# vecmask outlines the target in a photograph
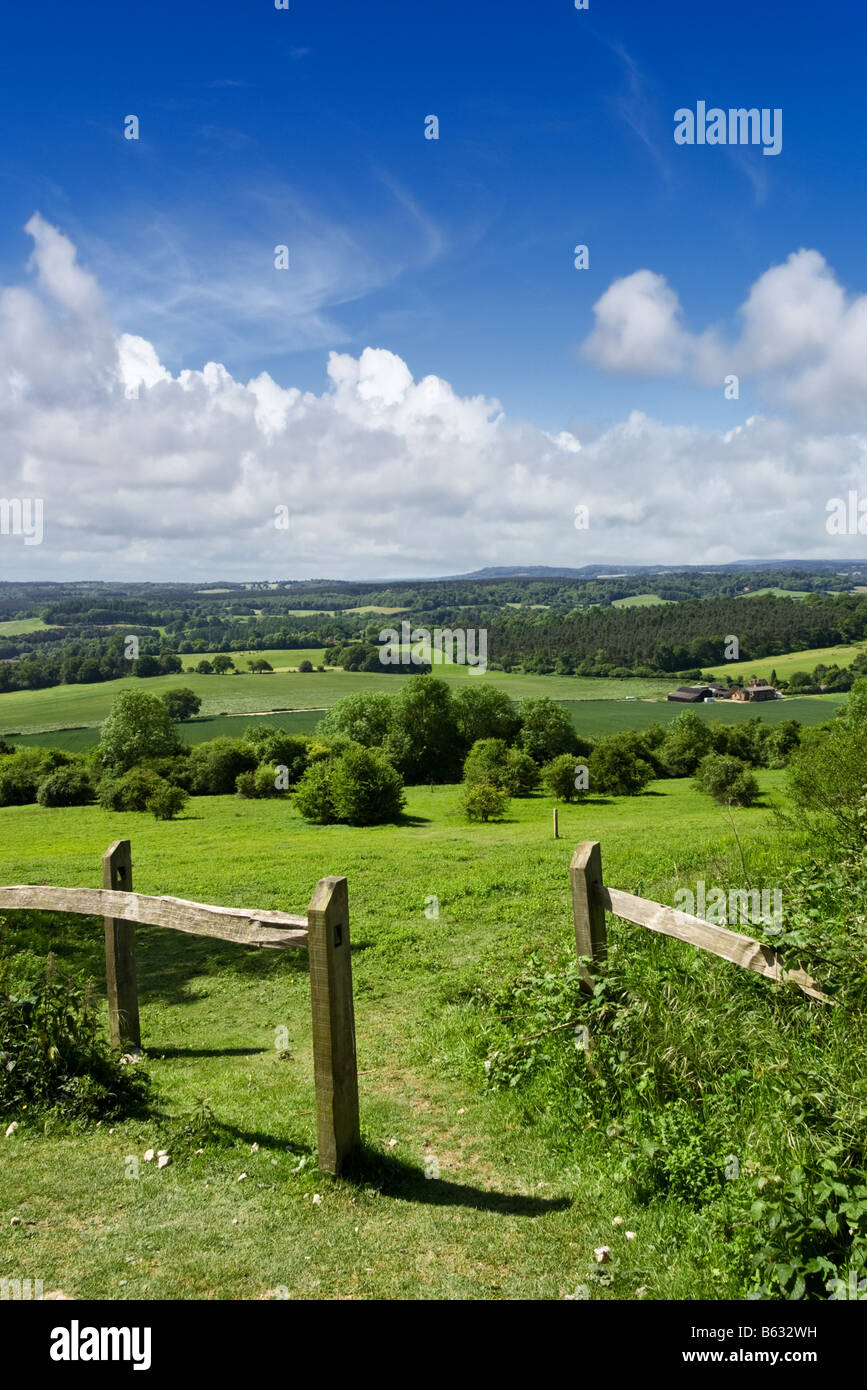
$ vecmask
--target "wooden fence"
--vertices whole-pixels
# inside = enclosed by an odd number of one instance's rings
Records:
[[[305,915],[214,906],[164,896],[152,897],[132,892],[131,842],[124,840],[113,843],[102,857],[102,889],[68,888],[45,885],[0,886],[0,909],[53,911],[104,916],[107,992],[112,1046],[142,1048],[135,957],[135,924],[147,924],[269,949],[307,948],[309,955],[319,1167],[336,1175],[359,1143],[358,1087],[346,877],[327,877],[319,880]]]
[[[592,968],[606,956],[606,911],[626,921],[686,942],[779,983],[793,983],[813,999],[831,1003],[813,979],[801,969],[787,969],[778,953],[753,938],[660,904],[605,885],[602,874],[600,842],[590,841],[577,845],[570,867],[576,947],[579,963],[589,958],[590,966],[579,964],[586,985],[592,986]]]

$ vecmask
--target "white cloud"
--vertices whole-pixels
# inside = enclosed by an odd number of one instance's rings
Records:
[[[705,385],[720,385],[729,373],[755,380],[770,402],[794,407],[799,413],[838,424],[867,427],[867,295],[848,296],[819,251],[801,248],[783,263],[769,268],[756,280],[738,311],[741,327],[739,335],[727,341],[713,325],[696,334],[683,326],[680,299],[664,277],[644,269],[614,281],[594,306],[595,324],[582,349],[586,358],[608,372],[641,375],[674,375],[689,372]]]
[[[493,398],[461,396],[437,375],[416,381],[404,360],[383,347],[368,347],[357,357],[332,351],[328,359],[328,385],[321,394],[281,385],[265,372],[244,384],[217,362],[171,374],[147,338],[112,331],[94,278],[79,266],[69,240],[40,220],[32,222],[38,289],[12,287],[0,293],[0,493],[45,499],[45,540],[27,548],[20,537],[0,536],[2,576],[179,579],[440,574],[505,563],[579,565],[593,561],[683,563],[756,557],[832,554],[835,541],[825,533],[826,500],[866,481],[867,437],[857,434],[804,432],[787,421],[750,418],[724,434],[660,424],[637,412],[593,439],[511,423]],[[641,342],[666,341],[682,330],[653,277],[637,295],[625,294],[626,319],[644,318]],[[590,507],[590,529],[576,532],[573,518],[578,504]],[[847,330],[856,336],[863,326],[851,308],[842,312]],[[289,532],[273,525],[277,506],[290,509]],[[811,344],[809,322],[799,330],[804,352]],[[770,351],[764,338],[752,352]]]

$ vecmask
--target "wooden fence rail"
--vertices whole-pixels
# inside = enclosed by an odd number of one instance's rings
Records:
[[[811,998],[827,1003],[831,1002],[812,978],[801,969],[787,969],[781,955],[755,939],[672,908],[605,885],[602,876],[600,842],[583,842],[577,846],[570,865],[576,947],[578,959],[589,958],[591,965],[579,964],[585,983],[592,987],[592,969],[606,957],[606,910],[622,919],[655,932],[681,940],[780,983],[793,983]]]
[[[215,906],[165,896],[155,897],[132,892],[131,842],[124,840],[113,843],[102,857],[103,889],[69,888],[46,885],[0,886],[0,910],[37,910],[103,916],[105,925],[106,975],[111,1043],[118,1048],[142,1048],[135,960],[135,924],[154,925],[240,944],[280,950],[306,947],[309,951],[319,1163],[326,1172],[339,1173],[360,1141],[355,1031],[350,948],[347,881],[344,877],[321,878],[305,915]]]

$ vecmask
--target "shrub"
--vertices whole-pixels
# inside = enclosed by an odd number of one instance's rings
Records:
[[[352,825],[368,825],[384,823],[398,819],[405,801],[402,779],[391,763],[380,752],[353,746],[340,755],[333,764],[330,791],[337,821]]]
[[[575,755],[563,754],[547,764],[542,773],[543,781],[546,790],[551,796],[566,802],[573,802],[587,795],[587,790],[576,786],[578,762]]]
[[[609,735],[597,742],[589,760],[589,786],[592,791],[617,795],[638,795],[653,778],[653,769],[646,759],[640,755],[636,739],[627,733]]]
[[[295,792],[295,804],[300,813],[305,819],[318,824],[330,824],[336,822],[336,817],[331,788],[334,760],[324,758],[311,763],[297,785]]]
[[[88,770],[80,764],[71,764],[58,768],[49,774],[40,782],[37,792],[37,800],[40,805],[47,807],[65,807],[89,804],[94,798],[94,786]]]
[[[140,812],[146,810],[148,800],[163,780],[152,770],[140,767],[136,767],[119,777],[103,777],[98,786],[97,797],[99,805],[108,810],[122,812]]]
[[[261,764],[255,771],[247,771],[240,774],[236,781],[237,794],[244,798],[260,799],[278,797],[284,794],[288,787],[283,785],[285,773],[278,773],[278,766],[269,762]]]
[[[696,776],[696,785],[723,805],[751,806],[759,795],[759,786],[753,773],[742,760],[725,754],[709,754],[700,763]]]
[[[314,670],[312,663],[307,659],[300,661],[299,668],[299,672],[308,673]]]
[[[187,792],[160,779],[160,784],[151,794],[146,803],[146,809],[151,812],[156,819],[165,821],[171,820],[183,809],[189,798]]]
[[[528,754],[517,748],[509,748],[506,760],[504,783],[504,790],[512,796],[523,797],[531,795],[540,785],[540,771],[536,763]]]
[[[38,747],[26,747],[17,750],[10,756],[5,756],[0,764],[0,806],[22,805],[35,802],[39,785],[49,773],[62,766],[69,764],[72,760],[70,756],[57,750]]]
[[[259,761],[286,767],[288,784],[293,787],[302,775],[308,763],[312,741],[303,735],[289,733],[273,726],[253,726],[244,731],[243,742],[252,746]]]
[[[861,812],[867,781],[867,680],[862,679],[855,684],[843,710],[828,726],[803,731],[801,747],[789,762],[788,783],[793,802],[811,819],[817,819],[835,840],[853,846],[864,844],[866,827]]]
[[[468,820],[485,822],[502,818],[510,800],[501,788],[493,783],[485,781],[477,781],[464,784],[461,797],[461,808]]]
[[[255,749],[245,742],[222,736],[193,747],[190,757],[191,785],[190,790],[196,795],[227,795],[235,792],[237,776],[242,772],[255,770],[259,760]]]
[[[355,825],[372,825],[394,820],[399,816],[405,800],[401,776],[383,755],[353,744],[335,757],[314,762],[301,779],[295,792],[296,806],[305,818],[319,824],[340,823]]]
[[[124,1067],[99,1035],[99,1016],[91,988],[79,974],[58,971],[53,955],[33,966],[28,959],[29,973],[23,975],[21,964],[0,949],[0,1114],[19,1116],[26,1106],[28,1114],[50,1111],[65,1118],[89,1121],[118,1119],[141,1110],[149,1092],[149,1079],[140,1066]]]

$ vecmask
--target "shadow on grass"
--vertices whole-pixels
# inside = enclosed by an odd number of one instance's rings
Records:
[[[363,1142],[360,1148],[347,1164],[343,1177],[350,1182],[372,1185],[383,1195],[393,1199],[431,1206],[458,1206],[486,1212],[527,1217],[538,1217],[565,1210],[573,1204],[569,1197],[548,1198],[489,1190],[438,1178],[429,1178],[422,1169],[406,1163]]]
[[[266,1053],[270,1050],[262,1047],[188,1048],[184,1048],[161,1045],[151,1039],[147,1039],[147,1053],[153,1057],[157,1057],[161,1060],[170,1060],[186,1058],[203,1058],[226,1057],[259,1056]]]

